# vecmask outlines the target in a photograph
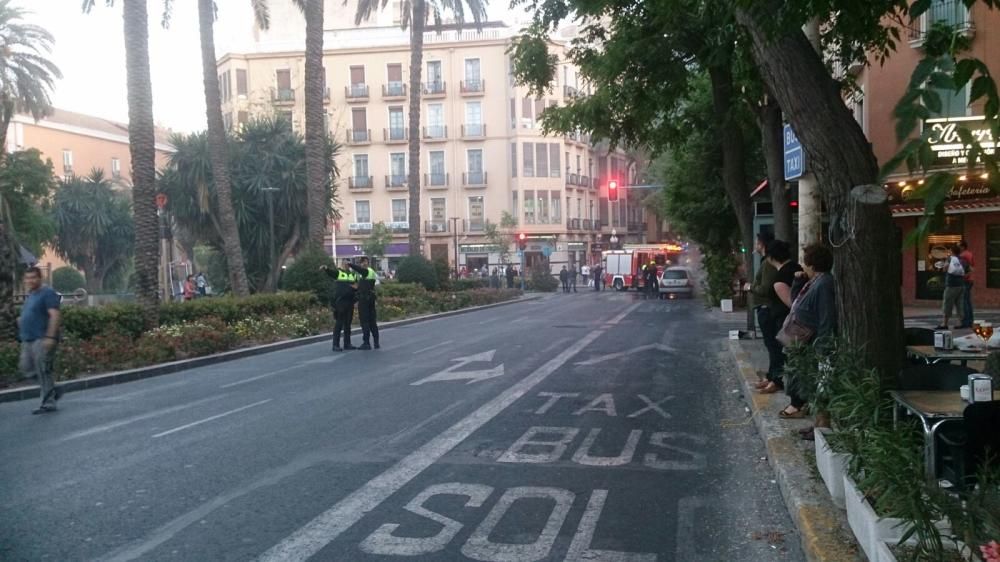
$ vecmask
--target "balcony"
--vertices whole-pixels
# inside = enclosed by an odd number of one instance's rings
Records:
[[[350,235],[370,235],[373,227],[373,223],[369,222],[363,222],[359,223],[350,223],[348,230]]]
[[[428,174],[424,174],[424,186],[428,188],[447,188],[449,185],[449,174],[445,173],[432,173]]]
[[[579,90],[573,86],[565,85],[564,84],[563,89],[564,97],[572,99],[578,97],[579,97]]]
[[[581,219],[578,218],[574,219],[567,219],[567,230],[581,230]]]
[[[352,145],[365,145],[371,143],[371,131],[368,129],[347,129],[347,144]]]
[[[570,173],[567,169],[566,176],[566,182],[567,186],[580,186],[580,177],[578,174]]]
[[[423,138],[428,141],[443,141],[448,139],[448,133],[447,126],[441,125],[432,125],[430,126],[423,127]]]
[[[485,124],[466,124],[462,126],[462,138],[467,139],[481,139],[486,137],[486,128]]]
[[[601,225],[599,220],[587,219],[582,219],[582,229],[586,231],[597,231],[601,230]]]
[[[387,190],[392,190],[407,189],[407,176],[404,174],[385,175],[385,186]]]
[[[485,229],[486,221],[482,220],[475,220],[463,219],[463,226],[464,232],[483,232]]]
[[[383,130],[384,141],[388,143],[405,143],[408,138],[407,129],[404,127],[395,127],[393,128],[388,128]]]
[[[373,176],[350,176],[348,179],[348,186],[350,190],[370,190],[373,186]]]
[[[474,79],[472,80],[464,80],[460,82],[460,91],[462,95],[484,95],[485,91],[485,80],[481,79]]]
[[[962,0],[939,0],[932,3],[928,9],[909,30],[909,40],[912,46],[921,46],[934,22],[947,23],[960,33],[970,38],[975,35],[975,26],[972,20],[971,13]]]
[[[349,103],[360,102],[367,102],[369,99],[369,88],[367,84],[353,84],[349,86],[345,86],[345,97]]]
[[[402,82],[390,82],[382,86],[382,98],[388,100],[394,100],[405,99],[407,95],[407,91],[406,84]]]
[[[271,90],[272,98],[272,102],[276,104],[281,104],[281,105],[294,103],[295,99],[295,91],[292,89],[274,88]]]
[[[463,185],[466,187],[486,187],[487,183],[487,174],[483,171],[471,171],[463,173]]]
[[[446,234],[450,233],[450,221],[425,221],[425,226],[424,231],[428,234]]]
[[[580,182],[579,185],[584,188],[592,188],[592,181],[590,177],[581,175],[580,174],[579,179]]]
[[[394,234],[405,234],[409,232],[409,223],[406,221],[395,221],[388,224],[389,230]]]
[[[430,82],[422,83],[423,97],[428,98],[439,98],[445,96],[446,92],[446,82],[442,81],[434,81]]]

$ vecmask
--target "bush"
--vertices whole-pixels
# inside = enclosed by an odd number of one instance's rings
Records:
[[[81,288],[85,287],[86,283],[82,274],[72,267],[65,266],[57,269],[52,273],[52,288],[60,293],[71,293]]]
[[[451,289],[455,291],[462,291],[481,288],[489,288],[489,280],[480,278],[471,278],[469,279],[460,279],[452,281]]]
[[[417,283],[429,290],[437,290],[439,286],[437,274],[434,265],[428,260],[422,256],[416,255],[405,257],[401,262],[397,269],[397,279],[403,283]]]
[[[445,259],[436,259],[433,262],[439,290],[448,290],[454,287],[451,277],[451,269],[447,260]]]
[[[706,278],[703,282],[706,298],[711,306],[719,306],[720,300],[731,298],[733,294],[732,286],[738,263],[735,257],[729,253],[711,251],[703,249],[704,256],[703,262],[706,273]]]
[[[75,337],[81,340],[88,340],[98,335],[112,331],[126,335],[132,339],[138,338],[144,330],[142,311],[138,304],[114,304],[96,307],[64,307],[62,311],[62,321],[64,333]]]
[[[334,260],[321,250],[312,249],[302,253],[296,258],[295,262],[285,270],[282,280],[282,289],[289,291],[311,292],[316,295],[319,302],[327,306],[332,306],[334,295],[334,280],[325,272],[320,270],[321,266],[333,267],[335,264]]]
[[[555,292],[561,283],[549,272],[547,267],[536,267],[531,269],[530,275],[526,280],[526,288],[531,291],[546,292]]]
[[[315,294],[308,292],[283,292],[274,294],[258,294],[242,298],[229,296],[225,297],[197,299],[192,301],[162,305],[160,312],[160,324],[164,325],[195,321],[207,317],[215,317],[230,325],[243,319],[253,317],[272,316],[305,311],[319,303]]]
[[[0,342],[0,386],[4,386],[14,384],[19,378],[18,366],[19,354],[19,345],[15,342]]]

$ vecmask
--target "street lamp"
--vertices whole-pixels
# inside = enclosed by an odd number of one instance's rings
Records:
[[[281,189],[274,187],[266,187],[261,189],[267,194],[269,229],[270,258],[273,267],[277,259],[275,247],[274,218],[273,207],[273,194]]]
[[[455,275],[455,279],[459,279],[459,265],[457,237],[457,223],[460,219],[460,217],[451,217],[453,234],[454,258]]]
[[[616,229],[612,229],[611,235],[609,239],[609,242],[613,249],[617,249],[617,245],[619,240],[616,234]]]

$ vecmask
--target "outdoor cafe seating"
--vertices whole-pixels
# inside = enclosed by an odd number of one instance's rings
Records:
[[[948,430],[939,435],[942,445],[937,463],[940,468],[939,476],[953,484],[956,489],[966,489],[976,483],[978,469],[988,460],[995,463],[1000,461],[1000,405],[1000,401],[970,404],[966,407],[961,420],[951,425]]]

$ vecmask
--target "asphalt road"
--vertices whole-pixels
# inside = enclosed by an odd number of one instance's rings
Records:
[[[698,301],[641,301],[633,294],[579,292],[384,330],[381,351],[332,354],[327,342],[126,384],[66,394],[58,414],[31,416],[36,401],[0,404],[0,560],[17,560],[400,560],[802,561],[799,542],[736,388],[734,373],[722,354],[727,327],[711,320]]]

